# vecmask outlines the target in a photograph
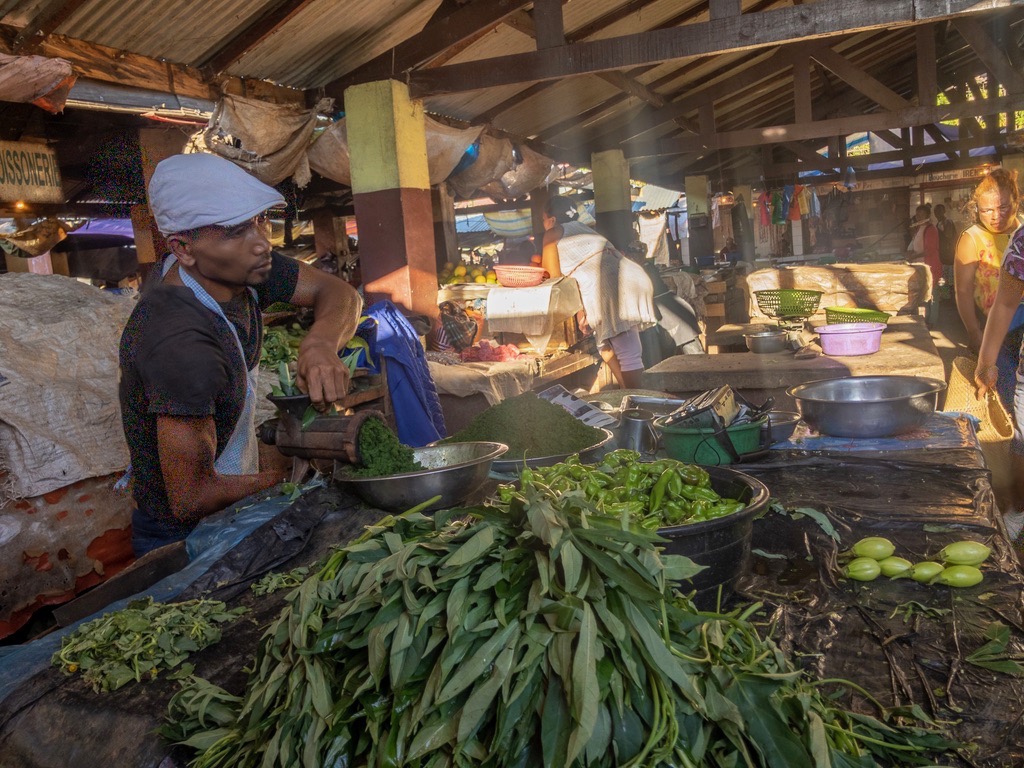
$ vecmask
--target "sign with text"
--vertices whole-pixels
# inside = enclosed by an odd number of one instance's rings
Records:
[[[56,153],[45,145],[26,142],[10,142],[0,141],[0,201],[13,202],[17,201],[62,203],[64,198]]]

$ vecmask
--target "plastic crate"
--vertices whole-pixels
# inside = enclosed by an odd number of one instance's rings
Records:
[[[796,289],[773,289],[754,291],[754,295],[761,312],[770,317],[777,318],[808,318],[816,312],[822,295],[820,291]]]
[[[825,307],[826,320],[829,325],[862,322],[874,322],[887,323],[891,316],[885,312],[878,310],[854,307]]]

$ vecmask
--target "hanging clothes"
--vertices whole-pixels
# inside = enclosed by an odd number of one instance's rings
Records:
[[[782,192],[782,204],[781,217],[782,221],[777,223],[784,223],[789,220],[789,210],[792,202],[794,185],[784,185]]]
[[[784,224],[786,220],[785,215],[783,193],[780,189],[772,192],[771,218],[772,224]]]
[[[716,195],[711,202],[712,224],[712,228],[718,228],[720,225],[720,212],[719,199]]]
[[[788,216],[789,221],[800,221],[804,209],[802,207],[800,203],[801,197],[804,187],[799,185],[795,185],[792,192]]]
[[[772,202],[768,191],[762,192],[757,201],[759,209],[760,222],[761,226],[766,227],[770,226],[772,222],[771,212],[772,210]]]

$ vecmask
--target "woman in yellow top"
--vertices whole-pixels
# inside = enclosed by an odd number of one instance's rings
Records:
[[[1004,253],[1011,237],[1020,225],[1018,214],[1020,194],[1016,181],[1016,173],[996,168],[977,185],[972,197],[977,213],[977,222],[961,234],[957,244],[954,267],[956,305],[967,332],[970,348],[976,352],[980,349],[985,322],[995,300]],[[1021,336],[1024,331],[1024,305],[1020,305],[1012,319],[1006,339],[1000,348],[996,363],[998,367],[997,392],[1008,413],[1014,413],[1014,392],[1020,355]]]

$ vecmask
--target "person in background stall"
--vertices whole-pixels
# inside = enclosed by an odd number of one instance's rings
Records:
[[[129,473],[137,507],[133,514],[133,547],[137,556],[184,537],[205,517],[284,479],[278,470],[259,471],[255,430],[256,378],[263,336],[261,309],[279,301],[314,309],[314,323],[299,348],[296,381],[315,404],[328,404],[347,394],[349,374],[337,351],[355,332],[363,304],[355,290],[341,279],[272,251],[264,211],[285,204],[281,195],[229,161],[211,154],[174,155],[158,164],[148,189],[150,208],[170,250],[162,265],[162,278],[144,292],[128,321],[120,343],[120,406],[131,461]]]
[[[642,267],[626,258],[602,235],[578,221],[578,209],[571,200],[560,196],[552,196],[545,207],[542,265],[552,278],[564,275],[574,278],[578,284],[584,310],[576,317],[583,332],[593,331],[602,358],[609,367],[622,388],[639,389],[644,368],[639,330],[658,321],[653,301],[653,285]]]
[[[989,391],[998,391],[1004,384],[1004,370],[1000,360],[1006,348],[1013,322],[1020,314],[1024,292],[1024,227],[1017,227],[1006,251],[1000,269],[996,294],[990,307],[981,342],[975,376],[978,398],[984,397]],[[1024,378],[1018,373],[1014,376],[1013,407],[1008,410],[1013,414],[1014,431],[1010,447],[1011,472],[1013,477],[1012,508],[1003,514],[1011,539],[1016,539],[1024,526],[1024,434],[1021,427],[1024,422]],[[987,216],[982,211],[994,201],[990,199],[979,204],[979,219]],[[1016,343],[1019,358],[1021,341],[1018,334]]]
[[[933,209],[934,221],[939,237],[939,255],[942,268],[944,285],[951,287],[953,283],[953,266],[955,262],[956,245],[959,236],[959,232],[956,224],[953,220],[946,217],[946,207],[942,204],[936,204]]]
[[[942,268],[939,252],[939,235],[937,229],[931,220],[931,206],[926,204],[917,205],[914,218],[911,223],[911,240],[907,250],[907,262],[922,262],[931,270],[933,290],[937,288],[942,277]]]
[[[1012,236],[1020,227],[1021,220],[1018,214],[1020,196],[1015,173],[996,168],[979,183],[971,197],[976,210],[976,223],[963,232],[957,242],[954,267],[955,296],[958,312],[966,330],[970,349],[977,353],[982,345],[983,333],[1000,286],[1003,255]],[[1000,338],[1003,342],[994,361],[998,367],[998,378],[995,389],[1007,411],[1013,413],[1017,371],[1020,357],[1021,338],[1024,333],[1024,309],[1019,302]]]
[[[647,244],[637,239],[627,248],[626,255],[633,261],[641,266],[651,281],[654,293],[653,299],[658,324],[640,332],[645,365],[654,365],[668,357],[685,354],[705,354],[700,338],[701,329],[694,307],[669,287],[661,273],[661,268],[651,259],[647,258]]]

